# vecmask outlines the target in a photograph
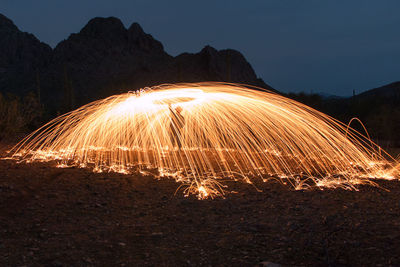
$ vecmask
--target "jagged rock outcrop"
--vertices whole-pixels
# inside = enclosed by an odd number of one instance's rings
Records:
[[[174,58],[165,52],[161,43],[143,31],[139,24],[133,23],[127,30],[119,19],[113,17],[107,18],[94,18],[78,33],[71,34],[67,39],[62,41],[53,49],[37,40],[33,35],[20,32],[16,26],[3,15],[0,19],[0,53],[0,90],[19,94],[40,88],[42,101],[52,110],[64,111],[100,98],[122,92],[162,83],[212,81],[222,81],[244,83],[272,89],[257,77],[251,66],[240,52],[230,49],[218,51],[208,45],[197,54],[184,53]],[[16,79],[21,84],[15,84]],[[25,90],[18,90],[21,86]]]
[[[17,28],[11,20],[0,14],[0,90],[4,92],[11,92],[17,94],[25,94],[30,91],[37,90],[37,84],[36,73],[41,71],[48,65],[52,51],[52,50],[48,45],[41,42],[33,35],[28,33],[22,32]]]
[[[73,91],[76,104],[80,105],[97,98],[104,97],[114,93],[135,89],[139,86],[146,86],[146,78],[152,73],[159,72],[162,67],[174,58],[164,52],[162,44],[150,35],[145,33],[137,23],[133,24],[129,29],[125,28],[121,21],[115,18],[94,18],[79,33],[73,34],[66,40],[59,43],[54,50],[52,59],[47,76],[53,77],[53,84],[46,86],[50,88],[60,88],[61,96],[64,94],[65,88],[70,86]]]
[[[241,53],[235,50],[229,49],[217,51],[217,50],[210,46],[205,46],[199,53],[195,54],[184,53],[176,57],[174,62],[175,68],[174,72],[179,76],[180,80],[184,81],[186,79],[190,81],[222,81],[244,83],[255,85],[272,89],[265,84],[261,79],[258,79],[253,69]]]

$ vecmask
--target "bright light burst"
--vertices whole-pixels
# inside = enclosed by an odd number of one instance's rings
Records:
[[[354,185],[371,182],[371,178],[398,179],[398,172],[394,167],[395,161],[387,156],[379,147],[363,136],[334,119],[309,107],[272,92],[235,84],[217,83],[197,83],[191,84],[163,85],[109,97],[103,100],[93,102],[53,120],[27,137],[12,149],[13,157],[30,162],[56,160],[60,167],[75,166],[92,168],[96,172],[113,171],[127,174],[136,172],[162,177],[171,177],[186,185],[184,194],[195,194],[200,198],[214,197],[225,192],[221,179],[241,180],[250,183],[260,178],[264,181],[277,178],[300,189],[312,186],[338,187],[355,189]],[[185,123],[175,130],[175,117],[179,108]]]

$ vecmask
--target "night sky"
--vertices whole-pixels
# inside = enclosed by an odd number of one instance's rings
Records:
[[[70,33],[77,32],[92,18],[98,16],[104,17],[113,16],[120,18],[127,27],[133,22],[138,22],[144,30],[163,43],[166,51],[174,56],[183,52],[197,52],[208,44],[218,49],[231,48],[241,51],[261,78],[275,88],[284,92],[321,92],[338,95],[351,95],[353,89],[359,92],[400,80],[400,0],[295,0],[207,1],[183,1],[123,0],[119,1],[99,0],[93,1],[83,0],[56,1],[52,0],[0,0],[0,12],[11,19],[23,31],[32,33],[42,41],[54,46],[60,41],[67,38]]]

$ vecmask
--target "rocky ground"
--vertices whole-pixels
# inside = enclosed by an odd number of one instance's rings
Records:
[[[199,201],[194,197],[185,198],[175,181],[167,179],[158,181],[150,177],[125,175],[112,173],[96,174],[84,169],[71,168],[63,169],[56,168],[50,163],[19,164],[11,160],[0,160],[0,266],[7,266],[182,266],[254,266],[263,261],[275,262],[284,265],[309,266],[338,266],[342,265],[361,266],[400,266],[400,181],[378,181],[380,187],[360,186],[358,191],[347,191],[340,189],[296,191],[277,182],[259,183],[260,193],[252,185],[228,182],[229,190],[238,191],[223,198]]]

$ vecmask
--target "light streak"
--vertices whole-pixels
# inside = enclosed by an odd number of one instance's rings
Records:
[[[200,198],[214,197],[225,193],[220,179],[240,180],[252,184],[258,177],[265,181],[277,178],[297,189],[302,189],[314,186],[354,189],[357,184],[371,184],[371,178],[398,179],[398,168],[394,167],[397,163],[368,138],[334,119],[305,105],[272,92],[235,84],[216,83],[163,85],[113,96],[93,102],[55,119],[34,132],[24,139],[11,150],[13,157],[27,162],[56,160],[59,167],[75,166],[92,168],[96,172],[113,171],[126,174],[135,172],[158,177],[171,177],[186,185],[185,194],[195,194]],[[180,106],[185,123],[179,133],[171,131],[171,114],[170,105],[172,110]],[[178,136],[182,149],[173,141]]]

